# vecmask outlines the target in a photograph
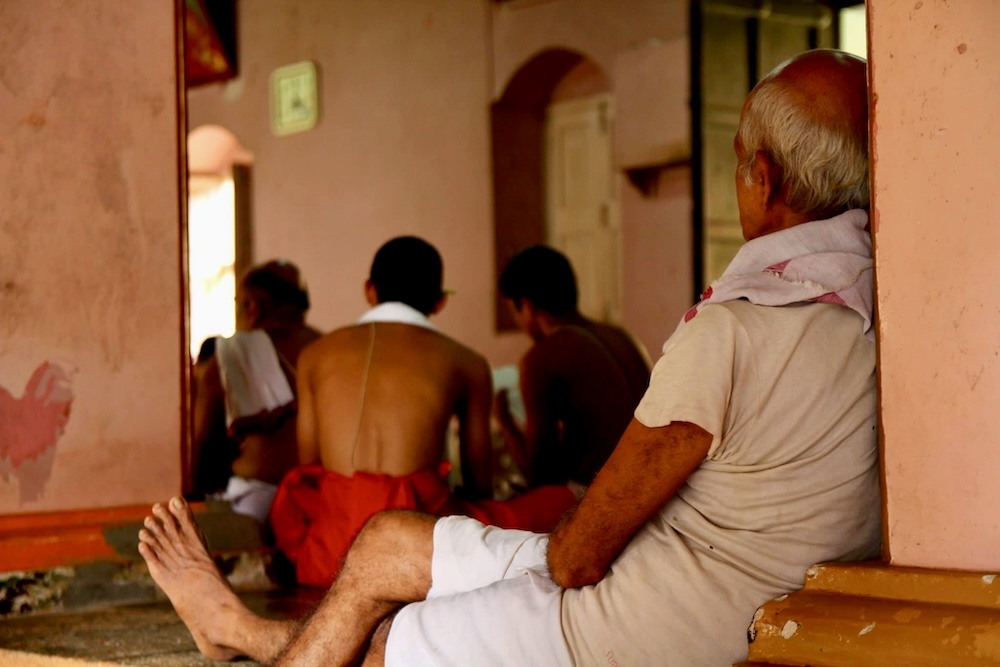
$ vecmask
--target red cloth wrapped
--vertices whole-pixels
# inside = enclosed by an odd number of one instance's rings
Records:
[[[562,515],[576,504],[576,495],[564,486],[541,487],[507,501],[464,501],[452,496],[446,480],[446,470],[422,470],[403,477],[359,472],[348,478],[315,465],[297,467],[287,474],[280,485],[271,509],[270,520],[278,548],[295,564],[298,583],[302,585],[327,587],[332,583],[355,536],[369,519],[378,512],[389,509],[414,510],[438,516],[457,514],[468,515],[486,524],[542,532],[551,532]]]

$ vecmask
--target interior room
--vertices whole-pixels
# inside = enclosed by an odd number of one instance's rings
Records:
[[[733,137],[743,99],[759,78],[788,57],[810,48],[841,48],[868,58],[884,528],[882,560],[845,575],[843,618],[863,629],[867,600],[895,575],[908,577],[880,610],[924,601],[927,619],[942,605],[971,605],[980,615],[941,655],[987,641],[977,664],[995,664],[996,595],[991,593],[1000,537],[995,515],[1000,351],[991,333],[1000,323],[1000,307],[991,287],[998,243],[992,194],[997,166],[995,122],[1000,51],[990,27],[1000,21],[1000,8],[990,0],[903,2],[896,0],[402,0],[381,3],[340,0],[101,0],[98,7],[16,0],[0,4],[0,181],[0,405],[0,628],[18,617],[88,608],[109,591],[107,580],[131,573],[118,601],[132,603],[156,597],[137,564],[134,533],[149,505],[190,489],[191,363],[204,339],[233,332],[235,280],[250,265],[280,257],[297,263],[312,295],[308,321],[323,332],[354,323],[366,307],[364,285],[373,253],[384,240],[407,233],[428,239],[442,254],[449,303],[433,322],[446,334],[482,353],[495,369],[516,364],[532,342],[517,330],[496,288],[499,269],[523,245],[546,242],[566,252],[577,271],[585,314],[629,329],[654,360],[679,320],[742,245],[733,181]],[[242,525],[218,533],[232,553],[259,550]],[[897,642],[911,642],[916,627],[886,614]],[[807,641],[813,647],[837,645],[836,633]],[[779,649],[754,664],[782,664]]]

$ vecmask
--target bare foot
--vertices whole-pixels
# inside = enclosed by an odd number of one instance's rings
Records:
[[[214,660],[231,660],[243,654],[225,643],[227,637],[232,637],[242,611],[246,610],[216,566],[207,549],[188,505],[181,498],[172,498],[166,508],[158,503],[152,507],[153,516],[147,516],[144,521],[145,528],[140,530],[138,548],[147,565],[153,579],[165,593],[191,633],[199,650],[207,657]]]

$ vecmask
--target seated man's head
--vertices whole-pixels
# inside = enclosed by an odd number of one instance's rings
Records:
[[[575,275],[569,260],[559,251],[545,245],[535,245],[522,250],[509,261],[502,272],[499,284],[501,293],[510,300],[518,326],[535,339],[541,333],[537,331],[537,314],[544,313],[556,318],[574,317],[578,314],[578,289]]]
[[[310,305],[308,292],[297,266],[285,260],[273,260],[253,267],[247,271],[238,283],[236,291],[236,329],[247,331],[256,328],[267,328],[268,325],[281,322],[303,323]]]
[[[403,302],[425,315],[435,314],[445,305],[446,297],[442,288],[443,266],[440,254],[434,247],[422,239],[412,236],[403,236],[394,238],[382,245],[376,253],[371,266],[370,275],[365,287],[369,303]]]
[[[867,208],[869,200],[868,163],[868,125],[866,65],[864,60],[843,52],[828,50],[814,50],[800,55],[780,65],[756,85],[744,104],[734,145],[737,156],[736,189],[744,237],[748,240],[804,222],[832,217],[853,208]]]

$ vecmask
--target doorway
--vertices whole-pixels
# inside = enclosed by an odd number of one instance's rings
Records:
[[[188,139],[188,250],[190,354],[193,362],[199,358],[204,342],[217,336],[231,336],[235,330],[235,290],[237,278],[251,266],[250,180],[252,157],[227,129],[216,126],[202,126],[191,132]]]
[[[618,177],[613,167],[614,108],[609,78],[596,63],[580,53],[558,49],[541,52],[518,69],[492,109],[492,138],[494,193],[495,268],[497,275],[516,252],[529,245],[547,243],[566,253],[572,263],[579,283],[581,311],[598,320],[621,321],[620,273],[620,239]],[[517,328],[501,296],[496,292],[496,331],[513,331]]]

